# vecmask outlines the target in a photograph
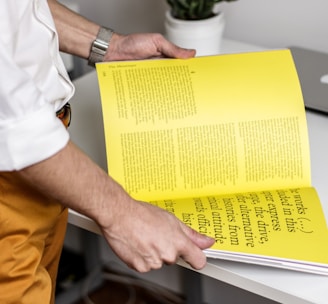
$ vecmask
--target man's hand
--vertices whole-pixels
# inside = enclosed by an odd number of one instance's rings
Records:
[[[195,56],[195,50],[184,49],[177,46],[173,44],[164,38],[161,34],[153,33],[145,33],[125,35],[120,35],[116,33],[112,37],[109,48],[105,56],[104,61],[129,60],[133,60],[155,58],[189,58]]]
[[[206,258],[202,250],[207,248],[214,244],[214,239],[205,236],[200,234],[184,224],[171,214],[155,206],[142,202],[132,201],[129,208],[125,208],[123,212],[119,216],[115,216],[108,224],[108,227],[102,227],[103,234],[114,252],[130,267],[140,272],[146,272],[152,269],[157,269],[161,268],[163,264],[175,264],[180,257],[197,270],[204,267],[206,263]]]

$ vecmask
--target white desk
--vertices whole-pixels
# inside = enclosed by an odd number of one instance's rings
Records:
[[[209,259],[206,267],[200,273],[282,303],[328,303],[328,277],[265,267],[225,261]],[[106,170],[106,159],[101,107],[97,78],[94,71],[75,81],[76,93],[72,101],[73,109],[72,123],[70,130],[72,140],[77,144],[97,163]],[[317,190],[321,199],[327,219],[328,219],[328,122],[328,116],[309,112],[307,114],[311,150],[312,172],[312,183]],[[99,234],[99,229],[93,221],[70,210],[69,217],[69,223]],[[223,46],[223,53],[239,52],[260,50],[262,48],[233,41],[225,40]],[[183,263],[179,263],[183,266],[190,268]]]

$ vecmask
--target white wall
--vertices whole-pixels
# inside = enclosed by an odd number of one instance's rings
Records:
[[[81,13],[85,16],[98,23],[112,28],[118,32],[122,33],[143,32],[149,31],[154,32],[162,32],[163,30],[164,11],[166,7],[166,3],[165,0],[78,0],[80,7]]]
[[[226,29],[225,34],[227,37],[242,41],[249,42],[269,47],[284,47],[292,45],[296,45],[314,49],[320,51],[328,52],[328,20],[327,16],[328,8],[328,0],[314,0],[310,1],[300,0],[238,0],[238,1],[222,5],[226,16]]]

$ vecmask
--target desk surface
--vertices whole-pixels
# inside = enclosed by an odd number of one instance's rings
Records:
[[[319,303],[326,304],[328,300],[328,277],[266,267],[212,259],[208,259],[207,266],[199,272],[203,274],[282,303]],[[107,169],[101,107],[96,72],[91,72],[75,81],[76,93],[72,101],[73,109],[73,118],[70,130],[72,140],[106,171]],[[328,220],[328,142],[327,138],[328,128],[328,115],[307,112],[307,116],[311,151],[312,183],[318,192],[327,218]],[[69,223],[96,233],[100,233],[96,224],[90,219],[70,210],[69,217]],[[264,48],[228,40],[224,40],[222,53],[256,51]],[[179,262],[183,267],[189,267],[185,263]]]

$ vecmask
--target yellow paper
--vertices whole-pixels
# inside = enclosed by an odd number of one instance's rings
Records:
[[[328,269],[327,229],[325,219],[315,190],[311,187],[309,147],[305,112],[301,89],[290,50],[271,51],[203,57],[182,60],[170,59],[106,63],[96,64],[102,103],[109,174],[121,184],[134,198],[155,204],[171,212],[193,228],[216,239],[216,243],[207,253],[212,257],[218,252],[225,253],[231,260],[239,260],[239,254],[249,257],[265,256],[269,259],[300,260],[322,265]]]
[[[155,201],[151,203],[174,214],[186,224],[202,233],[215,238],[216,242],[209,252],[224,251],[269,256],[276,259],[301,260],[310,261],[314,263],[321,263],[328,264],[328,251],[325,245],[327,238],[326,224],[316,192],[313,188],[295,188],[256,192],[240,193],[226,195],[188,198],[187,199]]]
[[[240,191],[271,189],[282,186],[289,187],[310,186],[310,164],[306,121],[302,96],[295,68],[289,51],[285,50],[220,56],[200,57],[187,60],[156,60],[97,64],[103,110],[109,174],[125,187],[132,196],[138,199],[148,200],[225,193]]]

